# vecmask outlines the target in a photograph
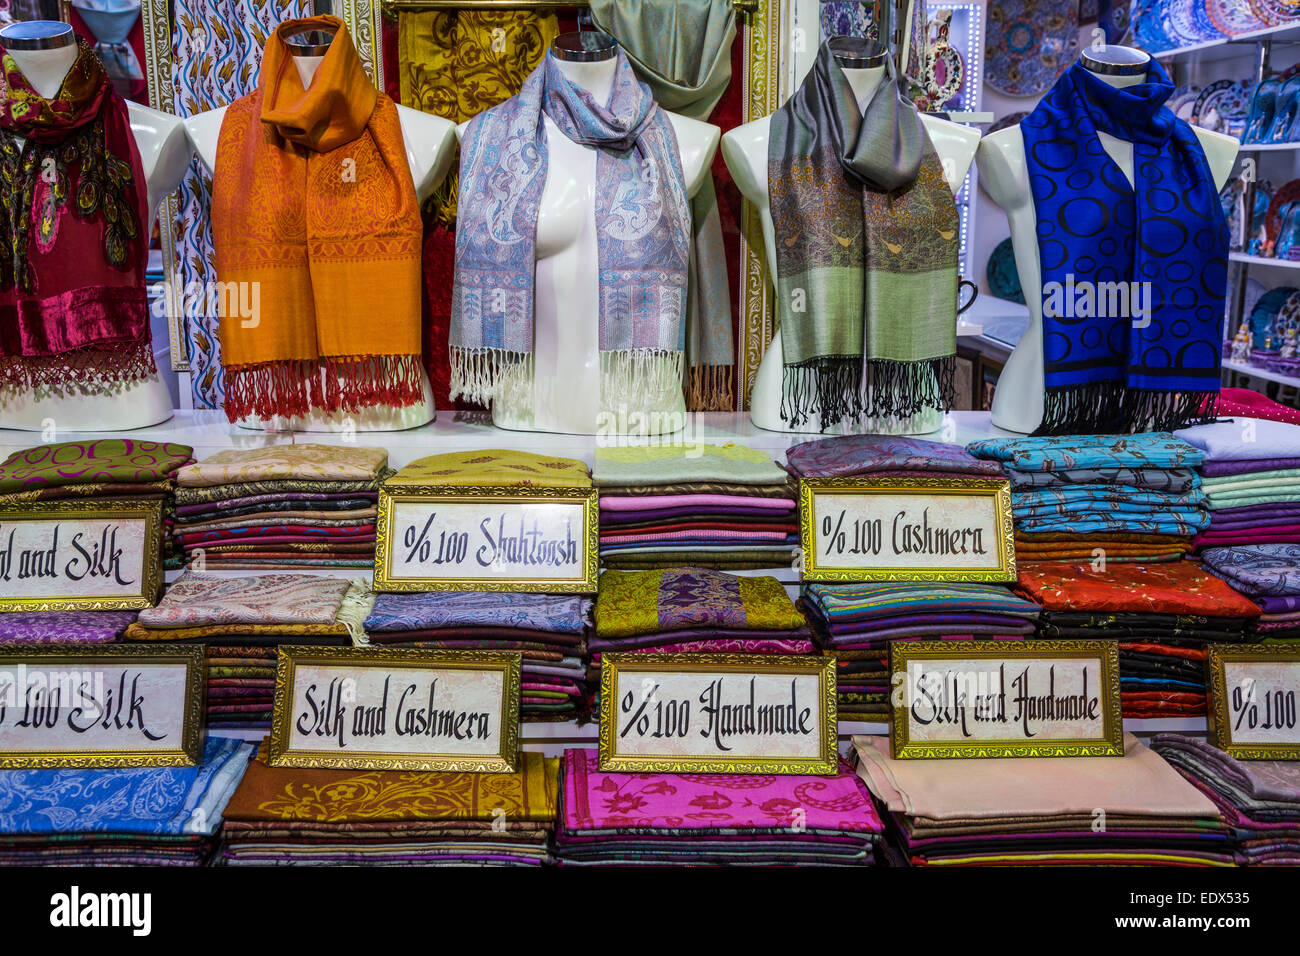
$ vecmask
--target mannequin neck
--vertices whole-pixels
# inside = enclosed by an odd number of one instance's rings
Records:
[[[7,51],[23,75],[40,97],[48,99],[57,94],[64,80],[76,61],[79,53],[76,43],[71,43],[66,46],[52,49],[40,50],[11,50]]]
[[[1147,74],[1131,75],[1119,75],[1100,73],[1090,69],[1085,65],[1085,69],[1096,78],[1115,88],[1120,89],[1131,87],[1147,82]]]
[[[606,60],[590,62],[568,61],[555,56],[553,59],[561,74],[574,85],[589,92],[597,104],[604,106],[608,104],[611,94],[618,60],[616,56],[611,56]]]
[[[304,89],[309,88],[320,65],[324,58],[323,56],[299,56],[295,55],[293,59],[301,80]]]
[[[857,69],[843,69],[843,73],[853,92],[860,113],[865,113],[866,108],[884,79],[886,67],[882,66]]]
[[[1086,53],[1081,56],[1079,62],[1087,72],[1116,89],[1123,89],[1148,82],[1150,55],[1133,47],[1111,46],[1095,53]],[[1105,72],[1097,68],[1097,64],[1108,64],[1129,71],[1136,69],[1138,72],[1127,72],[1123,74]]]

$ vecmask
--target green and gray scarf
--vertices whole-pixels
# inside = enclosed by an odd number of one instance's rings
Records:
[[[863,115],[835,53],[862,55],[866,41],[837,36],[822,45],[813,68],[791,99],[771,117],[768,160],[769,195],[776,239],[777,309],[785,361],[781,415],[793,427],[819,416],[822,428],[861,418],[905,418],[927,409],[948,410],[955,370],[959,215],[939,158],[915,108],[901,96],[892,62]]]

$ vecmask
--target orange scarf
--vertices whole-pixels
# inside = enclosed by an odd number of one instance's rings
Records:
[[[372,406],[410,406],[422,398],[420,273],[422,225],[396,106],[368,78],[342,20],[331,15],[284,22],[266,42],[258,90],[230,105],[223,120],[215,163],[212,209],[216,269],[221,288],[220,338],[226,379],[226,411],[231,421],[253,414],[263,418],[304,415],[314,409],[355,412]],[[284,38],[311,29],[331,31],[335,37],[306,90]]]

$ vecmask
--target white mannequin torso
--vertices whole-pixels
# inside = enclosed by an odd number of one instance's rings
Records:
[[[157,372],[144,380],[115,388],[111,392],[65,393],[55,394],[43,389],[21,394],[0,394],[0,427],[28,431],[119,431],[145,427],[165,421],[173,415],[171,394]],[[128,101],[129,118],[145,175],[149,218],[143,233],[146,243],[156,218],[158,203],[180,185],[190,162],[191,148],[179,118]],[[46,98],[55,96],[77,57],[76,45],[37,51],[12,50],[8,52],[37,93]]]
[[[977,158],[981,185],[1007,215],[1020,282],[1030,314],[1030,325],[1002,370],[994,396],[991,415],[994,424],[1009,431],[1031,433],[1042,422],[1044,399],[1044,378],[1041,277],[1036,228],[1037,220],[1027,169],[1023,135],[1018,124],[988,135],[981,142]],[[1222,188],[1233,168],[1240,142],[1226,135],[1194,128],[1209,163],[1216,190]],[[1134,172],[1133,145],[1101,131],[1097,134],[1104,150],[1132,184]],[[1136,77],[1104,76],[1100,78],[1118,87],[1144,81],[1145,75]]]
[[[320,412],[305,417],[277,418],[267,421],[250,417],[237,423],[242,427],[261,430],[288,431],[383,431],[409,429],[428,423],[435,418],[432,390],[424,374],[422,402],[406,407],[375,407],[356,414],[344,412],[331,414]],[[397,110],[418,202],[423,203],[444,178],[451,164],[455,142],[455,125],[446,119],[398,105]],[[210,172],[214,169],[220,132],[227,107],[219,107],[182,120],[184,127],[199,159]],[[309,86],[323,57],[302,57],[294,60],[305,87]]]
[[[678,388],[662,407],[618,409],[592,399],[603,394],[596,318],[599,314],[598,260],[595,222],[596,148],[572,142],[544,115],[548,152],[547,175],[540,201],[535,248],[536,254],[532,407],[494,400],[493,422],[505,429],[585,434],[600,432],[666,434],[683,429],[686,419],[685,402]],[[708,174],[721,135],[718,127],[665,111],[676,133],[688,199],[697,193]],[[557,66],[572,83],[588,91],[599,104],[608,102],[617,61],[573,62],[557,59]],[[462,137],[467,124],[461,124],[457,131]]]
[[[768,149],[771,115],[728,131],[722,141],[723,156],[742,195],[756,207],[760,214],[769,277],[775,282],[777,271],[775,255],[776,241],[768,191]],[[820,416],[815,414],[797,428],[789,426],[780,415],[783,381],[783,350],[779,326],[760,363],[751,394],[751,421],[762,429],[783,432],[822,432]],[[922,114],[922,121],[944,168],[945,177],[954,192],[960,189],[976,153],[980,138],[979,130]],[[937,430],[941,423],[940,413],[922,414],[906,419],[867,419],[854,423],[846,421],[825,430],[826,434],[878,432],[883,433],[919,433]],[[883,67],[862,69],[844,69],[844,74],[855,94],[860,110],[864,110],[885,75]]]

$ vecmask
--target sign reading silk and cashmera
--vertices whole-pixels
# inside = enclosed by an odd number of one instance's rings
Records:
[[[397,485],[380,489],[374,586],[381,591],[483,590],[564,593],[595,593],[597,572],[597,493],[594,489],[495,487],[474,488]]]
[[[956,477],[862,478],[803,478],[800,483],[800,513],[804,579],[810,581],[850,581],[935,580],[1005,582],[1016,578],[1009,481]]]

